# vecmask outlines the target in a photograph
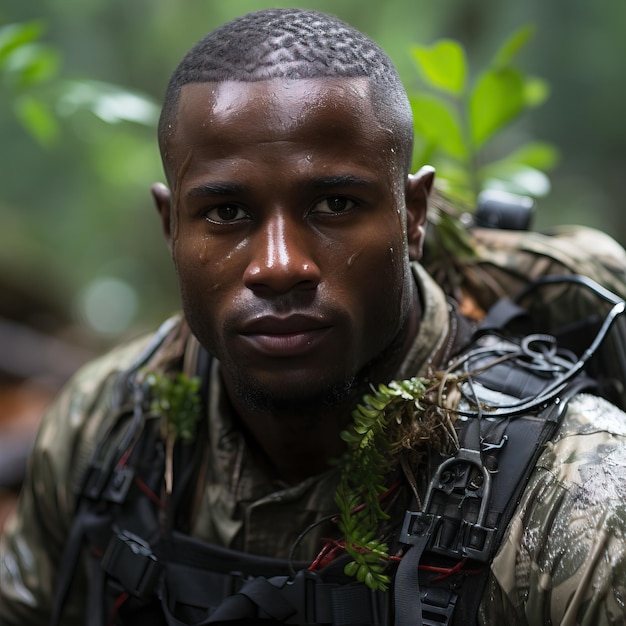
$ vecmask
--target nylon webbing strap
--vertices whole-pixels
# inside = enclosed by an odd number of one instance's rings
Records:
[[[71,589],[83,545],[83,539],[89,530],[108,527],[111,521],[99,515],[85,512],[77,515],[71,528],[65,545],[63,554],[60,560],[51,615],[50,626],[60,626],[64,607]]]
[[[411,546],[401,560],[395,577],[394,592],[395,614],[394,626],[422,626],[422,612],[419,583],[419,564],[430,535],[424,534],[411,539]]]
[[[386,623],[386,604],[378,606],[378,602],[382,600],[382,594],[372,592],[364,585],[330,585],[332,616],[332,624],[338,626],[352,626],[370,624],[374,625]],[[321,602],[319,596],[325,585],[318,585],[318,593],[317,614],[322,617],[320,609]]]
[[[243,586],[239,593],[250,600],[264,613],[271,618],[281,622],[283,622],[298,612],[297,606],[294,606],[287,594],[282,592],[288,579],[285,577],[275,578],[271,580],[262,577],[258,577]],[[293,599],[298,604],[304,601],[304,597],[298,598],[295,593]]]
[[[263,577],[248,579],[237,591],[234,587],[236,576],[214,572],[200,572],[186,566],[169,564],[165,566],[166,576],[160,592],[162,609],[168,626],[181,626],[188,623],[213,626],[247,622],[280,623],[304,625],[309,624],[332,624],[336,626],[384,626],[386,622],[388,603],[384,593],[371,591],[365,585],[353,583],[345,584],[324,581],[317,573],[302,570],[293,578],[286,576],[276,576],[268,579]],[[188,621],[193,613],[194,621]]]

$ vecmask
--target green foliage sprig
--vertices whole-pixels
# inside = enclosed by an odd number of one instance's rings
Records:
[[[42,92],[42,87],[49,85],[58,78],[60,63],[60,55],[57,49],[42,42],[42,38],[45,28],[41,21],[0,25],[0,80],[3,90],[8,92],[9,98],[3,97],[12,102],[14,114],[24,129],[43,146],[50,146],[60,137],[60,129],[50,101]]]
[[[101,81],[85,80],[67,80],[62,77],[62,60],[59,48],[44,42],[45,24],[40,19],[21,23],[0,24],[0,92],[3,98],[11,102],[14,114],[24,129],[43,147],[53,146],[61,136],[60,116],[68,117],[83,109],[89,111],[108,125],[126,121],[143,125],[153,128],[158,120],[159,108],[153,100],[144,94]]]
[[[166,443],[166,464],[165,477],[167,494],[171,494],[173,485],[173,453],[175,442],[179,438],[185,441],[192,441],[195,436],[197,422],[201,416],[201,406],[199,393],[201,378],[185,376],[181,371],[172,376],[150,372],[146,379],[152,391],[151,414],[161,418],[161,434]]]
[[[439,39],[431,45],[414,45],[409,52],[421,81],[418,86],[408,90],[414,120],[415,144],[413,163],[415,170],[426,164],[433,165],[437,172],[436,193],[432,195],[428,213],[429,227],[425,238],[423,262],[445,291],[461,300],[463,296],[464,268],[473,265],[480,256],[479,247],[467,227],[469,220],[462,219],[473,213],[479,202],[480,193],[486,190],[505,192],[537,198],[546,195],[551,187],[547,173],[558,162],[558,150],[549,143],[533,140],[519,142],[520,133],[506,135],[505,131],[525,114],[544,103],[549,94],[549,86],[545,81],[522,71],[516,63],[517,57],[531,39],[534,29],[528,24],[510,35],[482,68],[475,73],[469,64],[467,51],[460,42],[450,39]]]
[[[424,429],[415,426],[429,412],[423,402],[428,391],[434,381],[421,378],[412,378],[404,381],[394,381],[387,385],[382,384],[364,396],[363,401],[352,413],[353,422],[350,428],[341,432],[342,439],[347,442],[348,449],[343,459],[341,474],[335,497],[339,510],[338,525],[345,538],[345,548],[353,560],[345,566],[345,575],[354,576],[373,590],[385,590],[389,583],[389,577],[384,571],[389,556],[387,544],[378,539],[380,522],[389,517],[381,508],[379,497],[388,490],[384,483],[385,476],[394,464],[394,457],[402,446],[411,446],[404,440],[408,431],[419,435]]]
[[[414,159],[417,168],[428,162],[437,168],[440,187],[450,198],[473,209],[479,192],[486,188],[498,188],[506,191],[536,196],[545,195],[550,188],[545,172],[556,164],[558,156],[555,147],[544,142],[530,141],[518,147],[501,149],[499,157],[486,149],[491,141],[525,112],[540,105],[547,99],[549,92],[548,84],[541,79],[524,73],[515,64],[515,58],[533,36],[533,26],[527,25],[514,32],[501,46],[477,76],[471,76],[465,48],[458,41],[447,39],[436,40],[431,46],[416,45],[411,48],[411,57],[425,87],[411,91],[409,95],[414,117],[416,144]]]

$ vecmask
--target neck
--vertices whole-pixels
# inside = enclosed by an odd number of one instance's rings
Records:
[[[339,433],[347,427],[351,419],[351,412],[362,393],[354,393],[337,405],[329,406],[321,402],[315,405],[304,402],[299,406],[294,403],[279,410],[275,408],[255,408],[236,400],[233,403],[235,412],[239,417],[246,433],[251,451],[256,455],[258,460],[270,468],[277,478],[289,484],[300,482],[306,478],[329,470],[331,461],[341,456],[346,447]]]
[[[328,399],[300,399],[282,403],[253,405],[238,393],[232,380],[227,376],[224,382],[234,410],[241,422],[248,437],[251,448],[264,463],[285,483],[294,483],[327,470],[330,466],[330,461],[339,457],[346,449],[340,434],[351,422],[352,411],[356,405],[369,390],[369,385],[392,380],[418,332],[421,306],[415,289],[414,302],[405,325],[392,345],[359,375],[358,381],[345,396],[332,402]]]

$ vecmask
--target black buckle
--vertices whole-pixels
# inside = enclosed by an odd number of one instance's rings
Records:
[[[299,570],[294,578],[283,576],[273,577],[269,579],[255,579],[239,591],[255,602],[264,614],[287,624],[333,624],[337,625],[358,624],[382,625],[386,623],[388,607],[386,594],[369,589],[365,584],[354,582],[345,584],[334,582],[326,582],[315,572],[307,570]],[[257,596],[256,588],[264,592]],[[268,587],[272,588],[268,594]]]
[[[146,598],[155,588],[162,569],[160,564],[151,549],[149,544],[139,537],[128,531],[121,531],[111,539],[102,560],[102,567],[107,574],[119,582],[128,593],[139,598]]]
[[[430,588],[420,593],[420,597],[422,609],[422,622],[423,626],[440,626],[450,624],[455,608],[458,595],[454,592],[439,588]]]
[[[425,550],[457,559],[469,558],[481,562],[488,562],[491,555],[496,530],[478,524],[443,516],[430,514],[423,512],[406,511],[400,538],[401,542],[410,545],[416,545],[426,540]]]
[[[422,512],[406,511],[400,539],[404,544],[414,545],[427,541],[425,549],[435,553],[459,559],[468,558],[482,562],[486,562],[490,559],[495,538],[495,529],[485,527],[491,490],[491,476],[484,466],[479,452],[463,448],[454,456],[448,459],[441,464],[430,483]],[[477,519],[475,523],[463,519],[430,513],[434,494],[437,490],[446,493],[443,486],[442,475],[458,464],[476,465],[482,471],[482,495]],[[475,493],[471,497],[478,497]]]
[[[109,502],[120,504],[124,502],[135,477],[135,471],[128,466],[118,467],[112,470],[106,470],[100,464],[89,465],[81,494],[90,499],[95,500],[104,499]]]

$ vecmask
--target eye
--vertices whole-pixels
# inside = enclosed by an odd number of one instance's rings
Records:
[[[242,221],[248,218],[248,213],[236,205],[232,204],[225,204],[213,208],[206,212],[205,219],[213,223],[220,224],[232,223]]]
[[[325,214],[339,214],[349,210],[356,206],[355,202],[345,197],[339,196],[325,198],[317,203],[312,209],[312,213]]]

